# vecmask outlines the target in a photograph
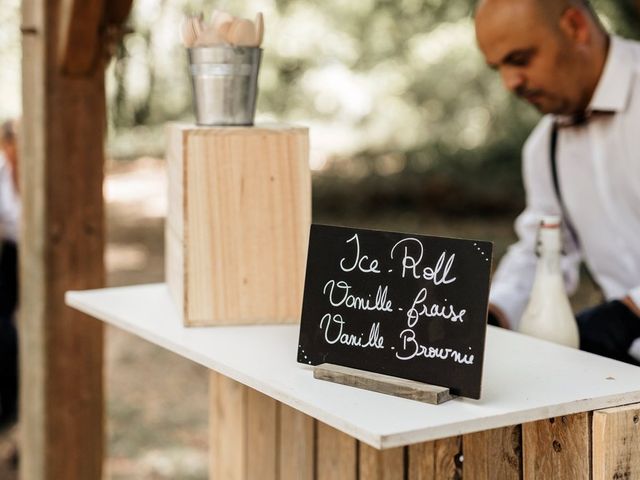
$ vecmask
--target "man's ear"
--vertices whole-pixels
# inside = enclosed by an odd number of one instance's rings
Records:
[[[564,34],[570,39],[579,44],[588,44],[590,37],[589,23],[585,12],[580,9],[573,7],[568,7],[562,15],[560,21],[560,27]]]

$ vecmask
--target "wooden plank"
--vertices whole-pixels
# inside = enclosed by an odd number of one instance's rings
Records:
[[[405,480],[405,463],[404,454],[405,450],[403,447],[384,450],[379,450],[369,446],[361,442],[358,442],[359,454],[359,480]]]
[[[314,367],[314,378],[363,389],[432,404],[439,404],[452,399],[449,388],[431,385],[419,382],[361,370],[333,364],[322,364]]]
[[[185,269],[184,260],[186,256],[186,246],[184,240],[184,161],[184,144],[186,140],[186,134],[184,130],[169,125],[166,129],[167,146],[166,150],[168,209],[165,227],[165,278],[169,292],[183,318],[187,318],[186,306],[188,302],[186,298],[185,281]]]
[[[316,480],[357,480],[357,442],[354,438],[318,421],[316,426],[317,430],[316,449],[317,468],[316,475]]]
[[[247,457],[248,461],[247,468],[247,480],[275,480],[279,478],[277,466],[279,456],[278,433],[278,412],[277,401],[253,389],[247,388]]]
[[[452,479],[462,479],[462,473],[461,459],[462,449],[462,437],[456,436],[435,441],[434,455],[435,459],[435,479],[439,480]]]
[[[478,480],[491,480],[497,478],[504,480],[520,480],[522,476],[522,440],[521,425],[488,430],[470,434],[463,436],[463,451],[464,455],[463,468],[463,477]]]
[[[408,451],[408,463],[407,467],[408,475],[408,480],[433,480],[435,477],[435,442],[423,442],[417,444],[411,445],[407,447]]]
[[[408,447],[408,480],[453,480],[462,478],[462,466],[461,462],[462,448],[462,437],[456,436],[430,442],[425,442]]]
[[[215,372],[210,373],[210,479],[215,480],[244,480],[247,476],[248,453],[247,430],[247,397],[248,388],[237,382]]]
[[[314,423],[313,418],[284,404],[279,403],[280,414],[279,457],[278,471],[280,480],[313,480],[315,468],[314,457],[315,446]]]
[[[572,415],[559,417],[523,424],[523,479],[546,478],[553,478],[578,480],[583,479],[589,479],[591,474],[590,468],[591,423],[588,412]]]
[[[48,351],[45,347],[45,331],[43,327],[46,289],[45,270],[33,261],[37,258],[42,262],[44,245],[43,237],[23,235],[20,241],[21,256],[28,251],[38,256],[23,260],[20,266],[20,279],[24,286],[20,295],[22,303],[19,321],[20,328],[19,343],[21,363],[20,370],[21,460],[21,475],[30,480],[46,479],[46,455],[47,449],[45,423],[46,415],[46,368]],[[43,227],[45,202],[41,196],[34,198],[36,191],[41,193],[40,186],[44,176],[46,158],[45,149],[45,57],[46,43],[41,39],[45,26],[46,1],[24,0],[22,4],[22,23],[28,34],[23,34],[22,91],[31,93],[23,96],[23,134],[19,139],[21,169],[30,173],[21,177],[22,212],[24,220],[23,231],[36,233]],[[30,353],[27,363],[22,360],[25,351]],[[35,302],[25,303],[30,296]]]
[[[59,19],[57,31],[57,38],[55,43],[58,47],[58,65],[63,73],[71,75],[85,75],[97,68],[101,68],[104,47],[101,36],[101,29],[104,20],[105,0],[59,0]]]
[[[26,479],[101,479],[104,446],[102,358],[103,354],[103,326],[64,305],[64,293],[71,289],[97,288],[104,285],[104,218],[102,192],[104,155],[103,136],[106,127],[104,67],[102,56],[91,73],[84,77],[71,79],[61,76],[56,61],[56,40],[61,12],[60,0],[27,0],[22,3],[23,23],[23,92],[23,115],[21,149],[22,175],[23,227],[20,247],[21,309],[20,313],[22,477]]]
[[[596,411],[593,414],[593,480],[608,479],[633,479],[640,478],[640,404],[635,404]]]

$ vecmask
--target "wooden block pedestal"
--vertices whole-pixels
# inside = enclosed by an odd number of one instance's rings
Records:
[[[294,323],[299,321],[301,309],[308,237],[311,220],[311,182],[308,161],[308,129],[281,125],[248,127],[198,127],[193,125],[169,124],[168,129],[167,165],[169,180],[169,208],[165,230],[166,252],[166,279],[171,295],[182,313],[185,325],[255,324],[260,323]]]

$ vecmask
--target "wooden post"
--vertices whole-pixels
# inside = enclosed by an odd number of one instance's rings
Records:
[[[77,12],[62,27],[63,0],[26,0],[22,2],[23,62],[23,117],[21,141],[21,193],[23,200],[23,226],[20,248],[21,309],[19,321],[21,368],[21,474],[23,479],[80,480],[101,478],[104,446],[103,409],[103,325],[65,306],[64,293],[70,289],[98,288],[104,285],[103,251],[105,234],[102,191],[104,158],[103,142],[105,128],[104,41],[93,44],[91,68],[74,77],[63,74],[58,61],[58,39],[63,37],[61,29],[74,29],[67,53],[73,54],[73,45],[84,51],[88,48],[74,28],[77,22],[84,22],[81,30],[97,37],[103,26],[103,6],[101,0],[64,1],[65,12]]]
[[[640,478],[640,404],[635,404],[595,411],[593,415],[593,480],[616,479],[627,479]]]

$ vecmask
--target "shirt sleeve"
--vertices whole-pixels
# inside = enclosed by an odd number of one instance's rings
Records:
[[[490,296],[490,302],[503,311],[512,329],[517,329],[522,315],[528,302],[534,279],[537,260],[535,249],[539,223],[543,215],[562,215],[552,181],[549,154],[549,146],[552,118],[548,116],[542,119],[525,144],[523,151],[523,177],[526,195],[526,209],[516,218],[515,227],[518,241],[510,247],[500,262],[492,281]],[[563,254],[561,258],[561,266],[568,295],[574,293],[579,283],[579,267],[581,255],[577,246],[567,228],[563,225]]]

